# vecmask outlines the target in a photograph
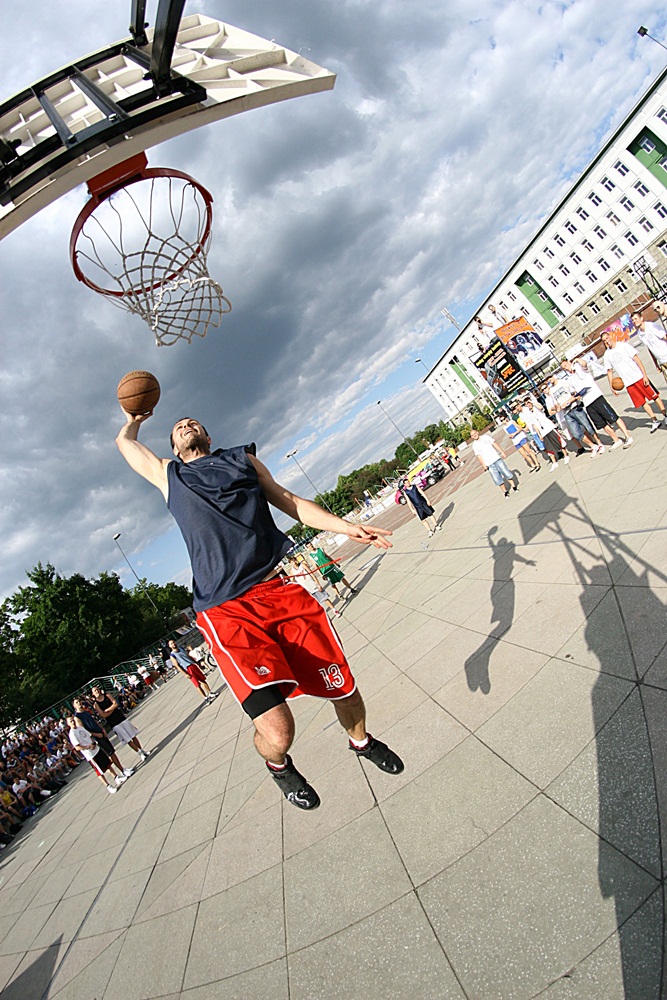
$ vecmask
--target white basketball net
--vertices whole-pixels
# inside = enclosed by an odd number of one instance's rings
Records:
[[[224,314],[231,311],[231,304],[218,283],[210,277],[206,263],[212,234],[206,234],[207,209],[204,197],[194,184],[180,177],[146,177],[121,189],[99,204],[84,223],[76,243],[77,262],[89,283],[119,306],[143,319],[154,333],[158,346],[171,345],[180,339],[190,342],[194,336],[204,337],[210,327],[219,327]]]

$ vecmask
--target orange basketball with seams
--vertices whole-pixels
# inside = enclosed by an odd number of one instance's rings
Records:
[[[624,388],[624,384],[623,380],[618,376],[614,376],[611,381],[612,388],[616,391],[620,391]]]
[[[144,371],[134,371],[125,375],[120,381],[117,388],[117,398],[123,410],[132,415],[141,415],[151,412],[158,403],[160,396],[160,386],[158,380],[152,373]]]

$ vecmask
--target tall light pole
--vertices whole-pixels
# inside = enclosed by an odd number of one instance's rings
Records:
[[[298,450],[297,448],[285,455],[286,459],[292,458],[293,459],[304,476],[308,481],[313,489],[316,496],[320,496],[324,505],[329,512],[332,513],[331,509],[324,499],[322,494],[296,457]]]
[[[117,533],[112,537],[118,547],[123,557],[138,583],[143,590],[146,596],[159,618],[163,620],[163,617],[151,597],[144,583],[138,576],[129,560],[121,547],[119,540],[121,533]]]
[[[385,415],[388,418],[404,441],[413,452],[417,458],[419,457],[417,452],[400,429],[396,423],[390,415],[385,409],[382,405],[382,402],[378,399],[377,404]]]
[[[643,26],[640,26],[637,32],[641,37],[647,37],[653,41],[667,51],[667,46],[663,43],[649,34],[648,29]]]

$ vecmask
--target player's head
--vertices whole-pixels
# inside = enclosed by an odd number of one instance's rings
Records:
[[[470,438],[473,440],[478,440],[480,436],[478,431],[476,429],[472,429],[470,434]]]
[[[602,332],[601,337],[602,343],[608,348],[613,348],[613,341],[611,335],[607,332]]]
[[[637,329],[643,326],[644,320],[642,313],[638,311],[631,313],[631,319],[634,326]]]
[[[79,723],[75,717],[70,715],[66,719],[67,725],[72,729],[77,727]]]
[[[574,372],[574,366],[572,361],[566,358],[562,358],[560,363],[563,370],[567,372]]]
[[[103,690],[98,686],[93,686],[91,689],[91,693],[93,697],[97,700],[103,696]]]
[[[201,454],[209,454],[211,441],[205,426],[193,418],[181,418],[173,427],[170,437],[170,443],[173,453],[180,461],[187,462],[197,457]]]

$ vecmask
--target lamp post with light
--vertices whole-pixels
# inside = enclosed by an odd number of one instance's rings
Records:
[[[296,457],[298,449],[295,449],[285,455],[286,459],[292,458],[304,476],[308,481],[313,489],[316,496],[320,496],[324,505],[329,512],[334,513],[324,499],[322,494]]]
[[[143,581],[138,576],[120,544],[119,539],[121,537],[121,533],[116,533],[113,537],[113,539],[120,551],[125,561],[133,574],[139,585],[143,590],[146,596],[159,618],[165,620],[152,599]]]
[[[378,399],[377,404],[385,415],[390,421],[404,441],[413,452],[418,459],[419,456],[418,454],[412,445],[408,440],[396,423],[387,411],[382,405],[382,402]]]

